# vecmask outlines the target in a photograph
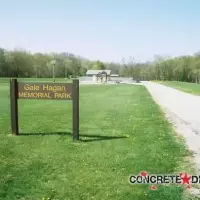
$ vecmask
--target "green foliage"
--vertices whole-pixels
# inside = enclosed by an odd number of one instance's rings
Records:
[[[58,54],[54,53],[50,54],[46,54],[38,53],[32,54],[24,50],[19,49],[12,51],[7,51],[0,48],[0,77],[26,77],[47,78],[52,77],[52,68],[51,61],[56,60],[55,72],[55,76],[59,78],[69,77],[84,76],[89,68],[90,69],[101,70],[108,69],[112,70],[112,73],[116,73],[123,77],[131,77],[135,79],[147,80],[170,81],[178,81],[193,82],[200,83],[200,53],[196,53],[195,55],[191,56],[184,56],[172,58],[168,57],[155,56],[155,60],[151,62],[141,63],[136,62],[132,56],[127,60],[123,59],[121,63],[105,63],[99,60],[94,62],[72,54],[68,53],[62,53]]]
[[[92,67],[92,69],[97,70],[102,70],[106,69],[106,68],[103,62],[97,61],[96,61]]]
[[[118,63],[104,63],[100,61],[96,61],[96,62],[88,60],[79,56],[74,55],[70,53],[61,53],[57,54],[57,53],[46,54],[38,53],[32,54],[24,50],[18,49],[12,51],[8,51],[0,48],[0,77],[27,77],[44,78],[48,78],[52,77],[53,73],[53,67],[51,63],[52,60],[56,60],[55,71],[55,76],[59,78],[69,77],[84,76],[89,69],[100,69],[98,70],[107,69],[111,69],[115,73],[119,73],[121,65]]]
[[[136,79],[138,78],[142,80],[147,80],[168,81],[178,81],[193,82],[200,83],[200,54],[198,53],[192,56],[183,56],[172,58],[168,57],[156,56],[153,62],[139,63],[134,63],[133,61],[125,62],[123,59],[123,64],[121,68],[120,69],[120,75],[128,77],[126,76],[132,77]]]
[[[184,56],[173,58],[165,58],[159,57],[159,60],[157,57],[155,61],[151,63],[150,68],[144,68],[143,72],[139,75],[144,79],[163,81],[175,81],[194,82],[199,83],[200,81],[200,59],[199,55],[195,55],[193,56]],[[144,78],[142,74],[146,73],[146,77]]]

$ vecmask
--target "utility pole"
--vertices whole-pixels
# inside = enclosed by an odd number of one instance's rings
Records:
[[[53,82],[55,82],[55,70],[56,60],[52,60],[51,62],[52,66],[53,70],[52,68],[53,74]]]

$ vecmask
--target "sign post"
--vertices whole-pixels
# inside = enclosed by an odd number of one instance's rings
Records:
[[[12,133],[13,135],[17,135],[19,134],[18,129],[19,129],[18,126],[18,106],[17,95],[18,91],[16,90],[18,90],[17,83],[17,79],[10,79],[10,102],[11,118],[11,123]]]
[[[73,140],[79,140],[79,80],[73,80],[73,87],[72,91],[73,101]]]
[[[79,140],[79,80],[73,80],[73,83],[37,83],[21,82],[17,82],[17,79],[11,79],[10,82],[10,95],[11,117],[11,123],[12,133],[13,135],[17,135],[19,134],[18,117],[18,99],[38,99],[59,100],[72,100],[73,111],[72,115],[73,119],[73,123],[72,127],[73,133],[73,140]]]

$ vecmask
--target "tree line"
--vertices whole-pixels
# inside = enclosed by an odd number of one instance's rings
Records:
[[[136,62],[132,56],[128,60],[122,59],[121,63],[116,63],[112,62],[108,63],[100,61],[92,61],[76,55],[69,53],[64,52],[62,53],[32,53],[21,49],[17,49],[9,51],[0,47],[0,77],[26,77],[47,78],[52,77],[53,73],[53,66],[54,68],[54,72],[56,77],[63,78],[75,77],[80,76],[85,76],[87,70],[92,69],[111,69],[113,74],[118,74],[122,77],[130,77],[134,79],[146,80],[179,81],[193,82],[200,83],[200,53],[196,53],[191,56],[182,56],[173,58],[169,57],[155,56],[154,60],[150,62],[143,62],[145,63]]]
[[[122,70],[124,70],[122,74],[127,76],[129,75],[135,79],[146,80],[170,81],[176,81],[191,82],[200,83],[200,52],[198,52],[193,55],[180,56],[178,57],[160,56],[156,55],[153,61],[144,63],[138,63],[133,61],[123,64]]]
[[[141,73],[140,75],[145,77],[148,79],[152,80],[171,81],[178,81],[191,82],[200,83],[200,53],[198,52],[193,55],[189,56],[181,56],[173,58],[171,57],[166,57],[156,56],[154,62],[151,63],[148,68],[142,69]]]
[[[21,49],[17,49],[10,51],[0,48],[0,77],[25,77],[48,78],[53,76],[53,68],[54,70],[55,77],[62,78],[67,78],[71,77],[84,76],[89,69],[111,69],[115,73],[119,73],[120,64],[114,63],[104,63],[100,61],[92,61],[84,58],[80,56],[77,56],[71,53],[65,53],[67,52],[59,53],[32,53]]]

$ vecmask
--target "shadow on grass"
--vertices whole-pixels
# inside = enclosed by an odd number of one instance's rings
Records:
[[[104,140],[123,139],[128,137],[125,136],[111,136],[95,135],[79,134],[79,140],[82,142],[90,142]],[[70,132],[54,132],[50,133],[20,133],[19,136],[48,136],[52,135],[56,136],[54,135],[67,136],[71,136],[72,138],[72,133]],[[80,138],[82,137],[86,137],[84,139]],[[86,139],[89,138],[91,139]]]

